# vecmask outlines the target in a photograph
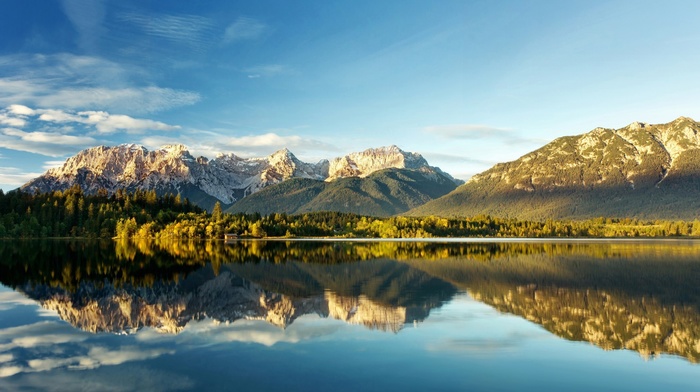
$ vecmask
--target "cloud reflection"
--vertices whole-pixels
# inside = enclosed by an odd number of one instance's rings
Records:
[[[0,291],[0,312],[10,310],[18,306],[37,306],[37,302],[15,291]]]
[[[348,328],[346,324],[338,322],[327,322],[330,320],[314,315],[305,315],[296,320],[294,325],[284,329],[273,325],[263,320],[238,320],[233,323],[222,323],[212,319],[207,319],[200,321],[188,323],[184,330],[178,335],[164,335],[152,329],[141,330],[136,336],[137,340],[143,342],[166,341],[177,340],[179,344],[186,342],[195,345],[205,342],[209,344],[218,344],[234,342],[251,343],[258,344],[270,347],[280,343],[296,343],[320,338],[334,334],[344,328]]]
[[[63,322],[46,321],[23,326],[0,329],[0,378],[10,377],[19,373],[29,373],[49,371],[62,368],[73,369],[94,369],[104,366],[120,365],[128,362],[139,361],[156,358],[166,354],[173,354],[175,350],[160,348],[147,348],[131,345],[115,347],[94,344],[94,340],[98,339],[96,335],[91,335],[74,329]]]

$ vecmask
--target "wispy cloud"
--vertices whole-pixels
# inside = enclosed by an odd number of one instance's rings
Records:
[[[66,162],[62,160],[48,160],[50,161],[45,161],[42,166],[43,170],[47,170],[60,167]]]
[[[426,152],[421,154],[432,163],[433,160],[437,161],[455,163],[463,163],[481,165],[492,165],[498,162],[492,161],[461,155],[450,154],[430,152]]]
[[[193,104],[201,100],[198,93],[154,86],[147,82],[147,72],[140,68],[125,66],[99,58],[66,54],[54,55],[20,55],[0,56],[0,75],[7,75],[0,77],[0,105],[22,104],[43,107],[84,110],[103,110],[133,113],[150,113]]]
[[[93,49],[97,47],[97,43],[100,37],[105,31],[103,26],[103,22],[106,12],[103,0],[62,0],[61,2],[66,15],[71,22],[78,33],[79,41],[79,45],[84,49]]]
[[[0,292],[0,311],[5,311],[9,309],[13,308],[17,306],[24,306],[28,305],[32,306],[36,306],[36,302],[19,293],[15,291],[9,291],[5,292]],[[8,168],[4,168],[0,168],[0,183],[4,183],[2,175]],[[13,168],[8,169],[14,170],[18,170]],[[0,362],[4,362],[1,358]]]
[[[61,87],[57,85],[53,87],[53,83],[47,83],[32,81],[16,81],[0,78],[0,105],[6,105],[13,102],[22,102],[40,107],[54,107],[72,109],[94,108],[107,110],[137,113],[151,113],[196,103],[200,98],[199,94],[190,92],[179,91],[167,88],[151,87],[140,88],[136,87],[122,88],[83,87]]]
[[[112,133],[122,131],[129,133],[141,133],[148,130],[153,131],[171,131],[181,128],[161,122],[148,119],[139,119],[124,115],[116,115],[101,111],[88,111],[73,113],[60,110],[51,109],[49,110],[36,110],[35,112],[40,114],[39,121],[58,123],[76,123],[94,126],[97,132],[104,134]]]
[[[32,132],[27,132],[13,128],[2,128],[0,131],[0,144],[3,148],[39,154],[47,156],[56,157],[64,156],[78,151],[83,148],[97,144],[97,140],[88,136],[78,136],[47,132],[38,131]]]
[[[237,150],[246,155],[257,155],[270,153],[283,148],[288,148],[301,155],[311,151],[339,151],[336,146],[311,138],[295,135],[283,136],[273,132],[269,132],[264,134],[235,137],[223,137],[219,144],[229,150]]]
[[[304,144],[304,139],[300,136],[295,135],[291,136],[281,136],[275,133],[267,133],[260,135],[253,135],[238,137],[229,137],[222,140],[222,144],[231,147],[291,147]]]
[[[18,168],[10,167],[0,167],[0,183],[8,186],[12,188],[18,187],[37,177],[43,173],[31,172],[26,172]]]
[[[213,21],[208,18],[196,15],[143,15],[132,13],[119,15],[118,19],[123,22],[131,23],[140,29],[145,33],[151,36],[164,39],[174,43],[178,43],[188,45],[192,49],[202,51],[212,44],[216,35],[216,27]]]
[[[247,17],[239,17],[226,28],[224,35],[224,43],[230,43],[243,40],[250,40],[258,38],[268,31],[269,27],[265,24],[255,19]]]
[[[141,143],[150,148],[157,148],[165,144],[182,143],[186,144],[192,154],[212,157],[222,153],[232,153],[245,157],[254,157],[265,156],[283,148],[289,148],[296,155],[301,158],[305,155],[316,155],[320,151],[329,151],[336,152],[340,150],[335,146],[316,139],[295,135],[284,136],[274,132],[268,132],[260,135],[230,136],[219,133],[206,131],[195,131],[189,135],[178,138],[163,136],[150,136],[142,139]],[[200,137],[205,133],[207,137]]]
[[[255,78],[265,77],[269,77],[293,73],[293,70],[287,66],[279,64],[269,64],[267,65],[261,65],[247,68],[242,71],[247,74],[248,74],[248,78],[254,79]]]
[[[495,138],[502,138],[514,135],[513,131],[509,129],[477,124],[449,124],[447,125],[436,125],[425,127],[424,131],[431,134],[450,139],[472,139]]]
[[[533,144],[537,145],[542,144],[545,140],[530,138],[522,135],[522,133],[508,128],[502,128],[478,124],[450,124],[446,125],[433,125],[424,128],[424,132],[433,135],[447,139],[456,140],[498,139],[509,145],[514,144]]]

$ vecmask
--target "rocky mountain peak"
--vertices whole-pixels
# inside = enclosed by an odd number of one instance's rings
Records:
[[[277,164],[281,164],[294,165],[295,161],[299,162],[297,158],[286,147],[277,151],[272,154],[267,158],[270,163],[274,165]]]
[[[634,121],[626,127],[632,130],[639,130],[647,126],[647,124]]]
[[[173,155],[181,155],[185,154],[189,155],[189,151],[187,147],[185,145],[181,144],[169,144],[161,147],[161,151],[162,150],[169,153]]]
[[[695,123],[695,120],[691,119],[693,118],[682,116],[680,116],[674,120],[673,123],[687,122],[694,123]]]
[[[372,148],[359,152],[349,154],[343,157],[335,158],[329,162],[329,167],[328,180],[346,177],[364,177],[376,171],[390,168],[411,169],[419,169],[422,167],[429,167],[427,162],[419,153],[409,153],[405,152],[393,144],[392,146]]]
[[[160,194],[169,193],[180,194],[185,197],[198,199],[204,208],[211,208],[216,201],[231,204],[266,187],[294,177],[331,181],[337,178],[354,176],[365,177],[379,170],[391,168],[402,168],[432,172],[440,170],[430,167],[420,154],[405,152],[396,146],[380,147],[313,164],[302,162],[288,149],[284,148],[266,157],[256,158],[243,158],[231,153],[221,154],[211,160],[201,157],[194,159],[187,147],[181,144],[166,145],[152,152],[142,146],[134,144],[123,144],[115,147],[99,146],[84,150],[67,160],[63,166],[52,170],[24,185],[22,189],[32,192],[37,191],[65,190],[77,183],[88,193],[95,193],[102,188],[113,194],[118,189],[134,190],[139,189],[147,190],[154,189]]]

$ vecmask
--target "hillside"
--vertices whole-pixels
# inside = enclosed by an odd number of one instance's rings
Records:
[[[482,214],[523,219],[582,219],[602,216],[650,219],[679,219],[692,220],[700,217],[700,124],[688,118],[681,117],[669,123],[655,125],[634,123],[618,130],[599,128],[585,134],[560,138],[512,162],[498,164],[486,171],[477,175],[451,193],[410,211],[409,215],[471,216]]]
[[[227,211],[233,213],[244,212],[249,213],[258,212],[264,215],[272,213],[286,213],[291,214],[318,211],[327,211],[350,212],[364,215],[381,216],[389,216],[405,212],[454,190],[456,186],[453,180],[439,173],[401,169],[388,169],[371,174],[364,178],[354,177],[338,179],[330,182],[316,181],[308,179],[293,179],[271,186],[241,200],[230,207]]]

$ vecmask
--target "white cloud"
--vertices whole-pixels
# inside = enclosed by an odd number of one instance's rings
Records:
[[[35,114],[34,110],[28,107],[23,105],[13,104],[8,107],[7,110],[10,113],[17,116],[31,116]]]
[[[231,43],[236,41],[256,39],[264,34],[269,28],[267,25],[255,19],[246,17],[240,17],[227,27],[224,34],[224,43]]]
[[[45,132],[22,132],[13,136],[18,136],[24,141],[41,144],[74,146],[79,145],[91,145],[96,143],[96,140],[91,137],[67,135]]]
[[[110,133],[121,130],[129,132],[156,131],[169,131],[181,128],[180,127],[170,125],[157,121],[145,119],[137,119],[124,115],[110,115],[105,112],[87,112],[89,116],[90,122],[95,121],[94,123],[98,131],[102,133]]]
[[[40,130],[27,131],[12,127],[0,128],[0,145],[5,148],[56,157],[77,152],[81,149],[99,144],[98,140],[88,135],[74,135],[77,125],[82,132],[104,134],[111,134],[116,132],[137,133],[142,133],[146,131],[170,131],[180,129],[180,127],[153,120],[134,118],[129,116],[112,114],[104,111],[95,111],[73,112],[56,109],[32,109],[25,106],[13,105],[4,110],[0,110],[0,125],[5,118],[12,118],[22,120],[16,124],[24,126],[28,124]],[[9,113],[31,113],[18,117],[10,117]],[[62,124],[60,127],[46,127],[45,123],[52,124]]]
[[[138,134],[146,132],[169,131],[180,129],[180,127],[153,120],[136,118],[119,114],[113,114],[103,111],[91,111],[75,112],[56,109],[33,109],[25,106],[13,105],[0,111],[0,124],[3,118],[14,118],[22,120],[22,124],[17,123],[33,130],[24,130],[13,127],[0,128],[0,145],[4,148],[55,157],[60,157],[102,143],[90,135],[90,133],[103,135],[124,132],[132,134]],[[0,174],[7,184],[13,184],[24,183],[27,176],[37,173],[20,173],[12,171]],[[9,117],[10,113],[27,113],[19,117]]]
[[[9,377],[22,372],[23,368],[19,366],[13,365],[9,366],[6,366],[0,367],[0,378],[2,378]]]
[[[80,110],[103,110],[134,113],[150,113],[193,104],[201,100],[198,93],[154,86],[148,80],[148,72],[140,68],[121,65],[110,61],[95,57],[66,54],[42,55],[16,55],[0,56],[0,75],[6,75],[0,78],[0,105],[20,104],[41,107]],[[14,110],[23,110],[16,107],[11,113],[18,115]]]
[[[25,120],[21,118],[8,116],[7,114],[0,113],[0,125],[4,125],[12,127],[24,127],[26,124],[26,120]]]
[[[81,122],[80,117],[74,114],[71,114],[61,110],[53,109],[45,109],[40,111],[39,120],[49,122],[55,122],[59,123],[66,122]]]

